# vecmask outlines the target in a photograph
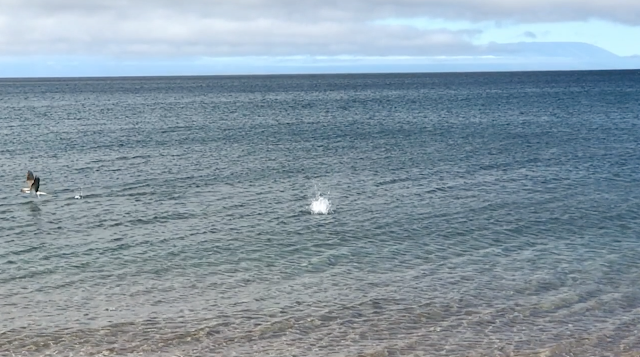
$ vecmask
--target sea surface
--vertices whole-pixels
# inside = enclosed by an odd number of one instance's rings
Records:
[[[48,79],[2,79],[0,87],[0,356],[7,356],[430,356],[640,356],[640,71],[589,72],[549,72]],[[42,197],[20,193],[29,169],[41,178]]]

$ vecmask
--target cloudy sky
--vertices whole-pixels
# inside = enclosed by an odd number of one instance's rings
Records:
[[[117,66],[145,66],[162,72],[162,68],[181,69],[186,73],[190,67],[222,72],[232,64],[276,63],[281,66],[300,65],[316,61],[341,60],[385,59],[389,64],[398,59],[475,57],[485,55],[483,45],[493,42],[548,41],[584,42],[596,45],[620,56],[640,55],[640,0],[634,0],[18,0],[0,0],[0,76],[41,75],[61,73],[108,74]]]

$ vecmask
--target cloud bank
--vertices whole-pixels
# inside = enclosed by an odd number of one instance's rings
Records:
[[[452,20],[512,22],[514,23],[576,21],[596,18],[632,25],[640,25],[640,1],[634,0],[467,0],[343,0],[339,1],[313,0],[95,0],[0,0],[0,56],[46,55],[93,55],[119,57],[153,56],[157,57],[188,56],[228,57],[235,56],[291,56],[295,55],[328,56],[350,55],[367,56],[385,55],[426,56],[435,55],[450,56],[478,54],[479,49],[471,43],[480,32],[474,29],[460,30],[423,30],[408,26],[374,23],[379,20],[422,17]]]

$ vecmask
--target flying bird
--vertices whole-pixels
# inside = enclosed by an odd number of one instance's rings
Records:
[[[27,173],[27,177],[26,181],[28,187],[23,188],[22,187],[21,192],[29,194],[33,191],[39,199],[40,194],[41,195],[46,195],[45,191],[44,193],[39,191],[40,183],[40,179],[38,176],[34,176],[34,174],[29,170]]]

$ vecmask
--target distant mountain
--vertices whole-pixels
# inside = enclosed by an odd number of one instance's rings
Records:
[[[562,58],[578,60],[599,61],[618,61],[621,57],[597,46],[585,43],[577,42],[519,42],[517,43],[493,43],[485,45],[482,52],[487,55],[532,58]]]
[[[505,70],[577,70],[620,69],[640,69],[640,56],[625,57],[619,56],[595,45],[577,42],[521,42],[517,43],[492,43],[483,47],[481,51],[484,55],[496,57],[494,63],[501,63],[505,66]],[[490,61],[476,62],[480,69]]]
[[[444,57],[437,57],[401,60],[386,60],[377,62],[363,61],[357,64],[343,63],[330,67],[326,66],[327,71],[336,70],[343,72],[374,72],[389,71],[412,72],[458,72],[481,71],[516,71],[557,70],[605,70],[628,69],[640,69],[640,56],[622,57],[597,46],[585,43],[575,42],[520,42],[516,43],[492,43],[480,46],[475,56]]]

